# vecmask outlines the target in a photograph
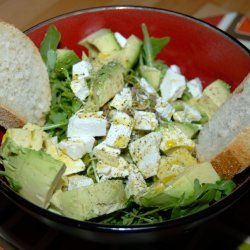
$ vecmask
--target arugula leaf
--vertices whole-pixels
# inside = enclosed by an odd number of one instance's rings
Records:
[[[159,38],[151,37],[150,40],[152,48],[152,55],[154,60],[155,58],[165,46],[169,43],[170,39],[170,37],[165,37]]]
[[[70,84],[70,78],[66,74],[66,78],[61,80],[57,79],[50,79],[51,86],[52,92],[52,98],[51,107],[49,112],[47,116],[47,121],[43,128],[45,130],[52,136],[58,136],[59,141],[66,137],[66,133],[68,121],[71,116],[78,110],[79,110],[82,104],[75,96],[71,89]]]
[[[202,210],[208,207],[215,202],[226,196],[231,193],[234,189],[236,185],[232,180],[221,180],[213,184],[200,184],[197,178],[194,182],[194,193],[189,198],[183,195],[179,198],[173,197],[165,204],[158,207],[149,208],[139,206],[132,200],[130,200],[126,209],[93,220],[98,223],[103,223],[115,225],[135,225],[149,223],[156,223],[188,215]]]
[[[143,49],[143,51],[145,55],[145,60],[147,65],[152,66],[153,61],[154,59],[153,54],[153,50],[151,42],[147,28],[147,27],[143,22],[142,26],[142,30],[144,38]]]
[[[143,53],[146,64],[146,65],[151,66],[153,66],[154,60],[155,58],[165,46],[169,43],[170,39],[169,37],[164,37],[160,38],[150,37],[146,26],[145,24],[142,24],[142,30],[144,38],[143,49]],[[141,59],[140,62],[141,64]]]
[[[56,50],[59,44],[61,38],[61,34],[60,33],[56,28],[55,26],[50,26],[48,30],[45,35],[40,47],[40,53],[42,57],[42,58],[46,65],[49,73],[53,70],[56,60]]]

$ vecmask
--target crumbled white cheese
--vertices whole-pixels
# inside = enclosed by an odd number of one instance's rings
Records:
[[[122,34],[118,32],[114,32],[114,35],[117,41],[122,48],[124,48],[126,44],[127,40],[123,35],[120,35]]]
[[[68,185],[68,191],[78,188],[94,184],[93,180],[90,178],[85,176],[79,175],[71,175],[73,176],[69,176],[67,177]]]
[[[117,111],[113,117],[112,120],[111,126],[108,132],[105,142],[108,145],[117,148],[126,148],[130,139],[130,138],[132,131],[133,124],[133,120],[130,116],[125,113]]]
[[[138,130],[142,130],[151,131],[155,129],[158,125],[158,121],[156,118],[156,117],[155,113],[151,112],[139,111],[135,111],[134,115],[135,125],[134,124],[134,129]]]
[[[180,74],[181,74],[181,71],[179,66],[175,65],[170,65],[170,69],[174,72]]]
[[[155,109],[158,114],[160,117],[169,121],[170,121],[175,111],[174,107],[167,101],[162,98],[157,98],[156,103]]]
[[[163,137],[160,145],[160,149],[165,153],[169,152],[168,151],[168,150],[179,147],[184,147],[191,151],[194,149],[195,145],[194,141],[193,141],[186,136],[178,127],[174,126],[169,126],[168,128],[164,128],[162,131]]]
[[[169,68],[166,73],[160,85],[161,96],[166,100],[171,100],[173,101],[182,96],[184,91],[186,87],[186,81],[184,76],[179,73],[174,72],[171,68]]]
[[[86,153],[90,153],[91,152],[95,141],[94,137],[81,137],[83,138],[74,139],[62,140],[58,145],[59,148],[70,157],[74,160],[76,160],[82,158]]]
[[[160,155],[159,148],[162,136],[160,132],[152,132],[130,143],[129,147],[129,151],[133,160],[137,165],[144,178],[148,178],[152,176],[156,175],[159,163],[160,157]]]
[[[187,82],[187,86],[188,90],[192,95],[193,98],[198,98],[202,97],[202,84],[201,80],[197,77],[198,78],[195,78]]]
[[[189,105],[185,103],[184,104],[184,110],[182,111],[178,111],[174,113],[173,118],[176,121],[181,122],[185,122],[190,123],[194,121],[200,121],[202,117],[199,111]]]
[[[148,83],[148,82],[145,78],[141,78],[139,81],[139,83],[141,87],[147,95],[157,95],[157,92],[156,91],[150,83]]]
[[[127,198],[129,198],[132,196],[138,197],[139,196],[143,194],[147,189],[147,185],[145,180],[144,179],[142,174],[138,171],[133,170],[130,174],[129,174],[127,182],[125,188],[125,190]]]
[[[84,78],[88,77],[90,74],[91,68],[92,70],[92,65],[87,60],[83,60],[83,61],[77,63],[72,66],[72,73],[73,79],[77,79]]]
[[[70,86],[73,92],[77,98],[81,101],[83,101],[88,97],[89,93],[89,89],[86,82],[84,78],[80,78],[82,79],[78,79],[72,80]]]
[[[105,163],[106,164],[113,166],[117,166],[119,164],[119,160],[118,158],[121,152],[121,150],[120,149],[111,147],[107,145],[105,141],[103,141],[103,142],[99,144],[93,149],[93,153],[97,158],[99,160]]]
[[[78,112],[69,119],[69,122],[67,130],[67,137],[72,138],[78,138],[96,136],[105,136],[106,134],[107,120],[102,116],[103,112],[94,112],[90,113]]]
[[[131,167],[125,159],[121,157],[119,157],[118,160],[118,165],[116,166],[108,165],[108,164],[101,161],[98,161],[97,165],[96,166],[96,170],[99,177],[103,180],[114,178],[124,178],[128,176],[131,170]]]
[[[120,111],[123,111],[128,109],[132,107],[132,93],[130,89],[130,88],[125,87],[127,88],[123,88],[120,92],[116,94],[112,101],[110,102],[110,106],[115,108],[116,109]]]

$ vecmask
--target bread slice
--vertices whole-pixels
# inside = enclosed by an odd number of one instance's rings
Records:
[[[0,125],[6,128],[11,127],[19,127],[29,121],[36,124],[41,125],[45,122],[46,113],[49,111],[51,99],[51,93],[48,75],[46,67],[42,60],[38,49],[26,35],[13,26],[4,22],[0,22],[0,105]]]
[[[209,122],[205,125],[198,138],[197,153],[199,161],[210,161],[220,176],[227,179],[233,178],[237,174],[247,168],[250,164],[250,73],[248,75],[230,97],[219,109],[213,116]]]

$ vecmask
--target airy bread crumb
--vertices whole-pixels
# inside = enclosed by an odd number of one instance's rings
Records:
[[[0,124],[6,128],[14,126],[21,126],[26,122],[31,122],[40,125],[44,125],[46,114],[49,111],[51,99],[51,93],[48,74],[44,63],[37,48],[29,38],[19,30],[13,26],[4,22],[0,22],[0,77],[1,81],[0,102],[1,115],[0,120]]]

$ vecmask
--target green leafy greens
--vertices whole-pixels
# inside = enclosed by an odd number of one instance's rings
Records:
[[[164,47],[169,43],[170,39],[169,37],[164,37],[160,38],[150,37],[146,26],[145,24],[142,24],[142,30],[144,38],[143,49],[143,57],[147,66],[153,66],[155,58]]]
[[[208,207],[215,202],[230,194],[234,189],[236,185],[232,180],[221,180],[214,184],[200,184],[197,178],[194,182],[194,192],[191,196],[187,197],[184,195],[180,198],[171,197],[167,204],[162,205],[158,207],[150,208],[141,207],[130,200],[128,205],[126,209],[114,213],[95,220],[94,221],[99,223],[103,223],[115,225],[135,225],[149,223],[156,223],[189,215],[202,210]]]
[[[71,116],[81,107],[81,103],[75,96],[70,87],[71,77],[70,77],[72,65],[81,59],[77,58],[73,51],[65,50],[68,56],[66,56],[62,59],[59,53],[59,57],[57,57],[57,48],[59,44],[61,37],[60,33],[55,26],[50,26],[41,44],[40,52],[49,72],[52,97],[52,99],[50,111],[47,116],[47,121],[43,128],[53,136],[58,136],[59,140],[65,138],[68,121]],[[56,69],[55,66],[60,58],[60,60],[57,64],[62,65],[64,64],[68,66],[66,68],[60,67],[60,74],[58,74],[58,66]],[[69,61],[69,55],[71,60]]]
[[[61,37],[61,35],[59,31],[57,30],[55,26],[50,26],[50,27],[47,32],[44,39],[41,44],[40,49],[40,53],[47,67],[49,74],[51,73],[53,69],[56,62],[56,50],[59,44]]]

